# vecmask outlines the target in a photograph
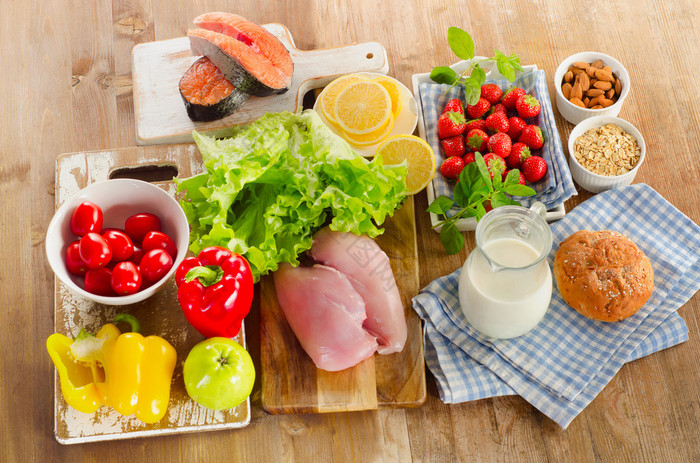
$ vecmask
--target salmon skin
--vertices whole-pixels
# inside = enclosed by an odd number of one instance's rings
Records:
[[[209,58],[222,72],[226,78],[239,90],[255,96],[266,96],[283,93],[289,89],[293,72],[293,62],[287,49],[275,36],[259,25],[235,14],[218,12],[202,14],[193,20],[198,28],[189,30],[188,35],[192,52],[196,55],[203,55]]]
[[[195,61],[192,65],[183,75],[179,83],[179,90],[185,104],[188,116],[194,121],[210,121],[226,117],[240,108],[249,98],[248,94],[240,91],[224,77],[223,73],[205,56]]]

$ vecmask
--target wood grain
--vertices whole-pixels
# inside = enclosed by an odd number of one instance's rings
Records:
[[[390,74],[410,87],[411,75],[457,61],[445,41],[448,26],[458,26],[470,31],[480,55],[496,49],[519,55],[523,63],[534,63],[546,72],[551,99],[555,96],[552,78],[559,61],[576,52],[594,50],[613,55],[627,67],[633,82],[620,116],[636,125],[644,135],[649,155],[634,181],[647,183],[694,221],[700,224],[700,115],[697,76],[700,5],[697,1],[551,0],[475,0],[468,2],[429,0],[375,2],[367,0],[209,1],[98,0],[94,1],[34,0],[0,2],[0,108],[0,194],[0,237],[4,245],[0,259],[0,461],[231,461],[419,461],[423,462],[484,461],[606,461],[653,462],[700,461],[700,366],[698,362],[700,297],[696,295],[678,311],[688,324],[690,341],[626,365],[565,432],[517,396],[447,406],[440,401],[434,378],[427,372],[428,401],[420,408],[322,414],[270,415],[263,410],[260,399],[261,383],[257,380],[252,399],[251,425],[239,430],[160,437],[121,442],[62,447],[53,436],[53,367],[43,344],[54,329],[53,276],[45,256],[44,235],[54,211],[55,160],[60,153],[136,146],[133,95],[127,90],[131,75],[132,44],[183,37],[193,17],[207,11],[231,11],[262,24],[285,24],[301,51],[377,41],[387,50]],[[425,192],[414,197],[420,288],[459,267],[474,245],[473,232],[466,233],[467,249],[455,256],[446,256],[427,216]],[[567,211],[593,195],[580,190],[566,205]],[[556,114],[560,135],[564,141],[573,127]],[[250,349],[259,368],[259,347],[249,329]],[[250,316],[251,326],[260,318],[257,305]]]
[[[260,287],[261,296],[260,309],[262,396],[262,407],[271,414],[353,411],[373,409],[380,407],[416,407],[422,405],[426,399],[426,390],[421,323],[411,305],[411,297],[418,292],[418,280],[417,255],[413,198],[409,198],[399,210],[383,224],[385,232],[376,239],[379,246],[389,257],[393,274],[399,288],[407,321],[408,339],[402,352],[389,355],[376,355],[351,368],[338,372],[327,372],[317,368],[302,348],[288,324],[277,300],[272,277],[263,277]],[[385,278],[382,269],[368,268],[369,272],[376,272],[378,278]]]

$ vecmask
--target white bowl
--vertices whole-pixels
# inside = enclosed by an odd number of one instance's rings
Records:
[[[645,142],[642,135],[637,128],[625,120],[612,116],[597,116],[586,119],[575,126],[570,135],[568,140],[569,160],[570,169],[572,176],[576,183],[586,190],[593,193],[597,193],[614,188],[630,185],[634,179],[645,158],[646,150]],[[638,144],[641,150],[640,158],[632,170],[624,174],[613,176],[608,176],[596,174],[586,169],[575,159],[574,152],[574,144],[577,138],[589,129],[603,126],[608,123],[612,123],[619,126],[628,133],[636,138]]]
[[[124,305],[143,301],[157,292],[174,273],[188,251],[189,239],[189,224],[182,208],[172,196],[159,187],[144,181],[128,179],[114,179],[91,184],[65,201],[52,218],[46,233],[46,251],[49,263],[53,271],[60,281],[76,294],[99,303],[111,305]],[[170,271],[156,283],[151,286],[131,295],[111,297],[92,294],[84,289],[83,278],[69,273],[64,262],[67,246],[78,238],[70,230],[70,218],[76,207],[84,201],[89,201],[101,207],[104,217],[103,228],[111,227],[123,229],[125,219],[136,213],[147,212],[155,214],[161,221],[162,231],[173,239],[177,247],[177,256]]]
[[[614,58],[605,54],[597,52],[580,52],[568,57],[557,67],[554,78],[554,84],[556,91],[556,103],[559,113],[568,121],[573,124],[577,124],[590,117],[599,116],[617,116],[621,109],[622,105],[630,90],[630,80],[629,75],[625,67],[618,61]],[[606,108],[596,109],[583,108],[576,105],[567,100],[564,96],[561,89],[564,75],[568,70],[569,66],[578,61],[582,61],[590,63],[599,59],[611,68],[613,72],[620,80],[622,85],[622,89],[617,101],[612,105]]]

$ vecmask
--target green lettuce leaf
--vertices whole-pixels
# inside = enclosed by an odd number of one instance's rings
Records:
[[[326,224],[333,230],[376,236],[384,231],[378,227],[402,204],[406,194],[404,166],[384,166],[379,155],[370,161],[359,155],[342,139],[325,126],[313,110],[298,112],[268,113],[248,126],[236,128],[230,137],[216,139],[194,131],[193,137],[202,155],[206,172],[184,179],[175,179],[179,193],[185,191],[181,203],[191,227],[190,249],[195,253],[211,245],[223,246],[246,257],[250,264],[256,282],[260,276],[277,269],[280,261],[297,265],[299,255],[311,247],[313,233]]]

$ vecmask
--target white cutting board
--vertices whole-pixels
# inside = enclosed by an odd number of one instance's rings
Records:
[[[263,26],[279,39],[290,52],[294,65],[294,72],[289,90],[283,94],[264,97],[251,96],[242,108],[226,118],[209,122],[194,122],[188,116],[178,88],[179,79],[198,57],[191,54],[188,37],[184,37],[161,41],[145,43],[134,46],[132,53],[132,76],[137,143],[141,145],[183,143],[192,142],[191,131],[196,130],[223,134],[232,126],[250,123],[267,112],[294,111],[301,108],[304,95],[311,89],[323,87],[339,75],[357,72],[376,72],[384,74],[388,73],[388,62],[386,50],[380,43],[371,42],[340,47],[307,51],[297,49],[288,29],[281,24],[268,24]]]

